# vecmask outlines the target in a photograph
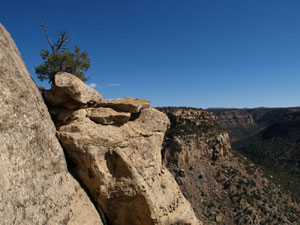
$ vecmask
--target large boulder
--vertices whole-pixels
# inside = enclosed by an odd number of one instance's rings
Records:
[[[169,125],[169,120],[164,114],[153,108],[145,108],[140,111],[138,117],[123,124],[116,126],[99,124],[89,118],[89,114],[69,121],[69,124],[61,126],[57,132],[59,139],[75,163],[77,173],[82,181],[89,189],[94,198],[102,208],[111,223],[119,225],[164,225],[168,224],[189,225],[197,225],[201,224],[195,216],[191,207],[181,192],[175,180],[162,163],[161,152],[162,141],[166,130]]]
[[[50,90],[44,90],[43,93],[45,99],[48,105],[52,107],[58,107],[62,106],[69,109],[77,109],[86,105],[90,103],[95,104],[101,102],[103,98],[101,94],[99,94],[96,90],[82,82],[79,78],[69,73],[64,72],[60,72],[55,75],[54,83],[52,85]]]
[[[4,224],[8,225],[13,224],[90,224],[102,224],[101,220],[94,206],[87,195],[74,178],[68,172],[66,162],[63,151],[55,135],[56,130],[43,100],[26,67],[14,42],[4,27],[0,23],[0,129],[0,224]]]
[[[84,104],[85,104],[91,101],[97,103],[101,101],[102,99],[102,95],[97,92],[96,90],[89,86],[85,84],[77,77],[69,73],[64,72],[56,74],[54,81],[55,86],[59,88],[63,91],[70,96],[70,98],[77,102]]]

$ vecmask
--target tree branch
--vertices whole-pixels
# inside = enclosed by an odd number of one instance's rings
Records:
[[[72,38],[71,36],[69,37],[67,37],[67,32],[65,28],[63,32],[62,32],[57,33],[59,34],[59,38],[55,46],[56,46],[56,51],[58,51],[62,48],[64,43],[69,42],[73,39]]]
[[[42,27],[44,31],[44,32],[46,35],[46,37],[49,43],[53,53],[55,53],[55,49],[52,43],[50,38],[49,37],[47,30],[44,24],[41,22],[40,25],[40,27]]]

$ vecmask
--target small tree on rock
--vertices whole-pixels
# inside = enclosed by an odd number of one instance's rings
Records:
[[[42,49],[40,54],[44,62],[35,68],[35,71],[38,75],[38,79],[42,81],[45,80],[49,80],[49,83],[53,83],[55,75],[59,72],[67,72],[72,74],[80,78],[83,82],[87,80],[84,73],[88,70],[90,66],[90,62],[87,52],[80,52],[80,48],[78,46],[74,46],[73,52],[66,46],[71,40],[72,42],[72,37],[67,35],[66,29],[58,33],[58,40],[53,44],[49,36],[45,25],[41,23],[40,25],[43,29],[52,52],[45,49]]]

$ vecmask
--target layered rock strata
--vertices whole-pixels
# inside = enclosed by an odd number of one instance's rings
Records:
[[[169,167],[173,164],[177,167],[181,168],[187,165],[192,165],[200,158],[207,158],[211,160],[215,160],[227,156],[231,148],[230,140],[227,132],[224,131],[216,124],[215,117],[212,113],[199,109],[189,108],[177,108],[168,107],[164,108],[158,108],[168,116],[171,122],[171,126],[167,134],[163,151],[164,163]]]
[[[63,151],[55,135],[56,130],[51,118],[42,98],[27,69],[14,42],[4,27],[0,23],[0,122],[0,224],[68,224],[77,225],[88,224],[93,225],[98,224],[102,224],[101,220],[94,206],[86,194],[74,178],[68,173],[65,159]]]
[[[258,133],[272,123],[284,115],[284,114],[298,108],[254,108],[252,109],[211,109],[210,111],[216,115],[216,120],[219,125],[228,132],[232,143],[245,140],[250,137]]]
[[[50,109],[57,126],[57,136],[75,164],[75,170],[78,176],[90,191],[93,197],[103,210],[111,224],[124,225],[165,225],[169,224],[188,225],[196,225],[201,224],[195,216],[190,205],[181,192],[176,182],[170,173],[162,164],[161,151],[162,144],[166,129],[169,125],[169,120],[164,114],[153,108],[149,107],[150,103],[144,99],[125,98],[110,100],[102,100],[92,105],[84,105],[78,109],[70,108],[67,101],[58,107]],[[56,95],[56,88],[52,88],[50,92],[55,92],[45,95],[46,103],[48,100],[47,96]],[[65,74],[57,74],[54,83],[59,77]],[[54,102],[50,102],[49,106],[58,105]],[[77,100],[68,95],[76,104]]]
[[[229,133],[230,137],[232,143],[241,140],[245,139],[245,138],[254,134],[260,130],[262,128],[256,123],[258,122],[254,119],[252,114],[246,110],[217,110],[213,111],[216,116],[216,120],[220,127],[221,127]]]

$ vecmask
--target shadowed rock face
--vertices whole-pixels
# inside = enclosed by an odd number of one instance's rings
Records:
[[[68,173],[63,151],[55,135],[55,127],[52,121],[42,98],[23,62],[15,44],[4,27],[0,23],[0,121],[0,224],[92,224],[102,224],[100,217],[86,194],[72,176]]]
[[[189,202],[185,199],[173,177],[162,164],[161,151],[162,143],[166,129],[169,125],[169,120],[164,114],[153,108],[149,107],[150,103],[144,99],[123,98],[111,100],[104,100],[90,107],[83,107],[77,110],[68,110],[66,106],[50,109],[57,126],[57,136],[75,164],[75,172],[89,190],[106,215],[110,223],[118,225],[165,225],[169,224],[188,225],[197,225],[201,224],[195,216]]]

